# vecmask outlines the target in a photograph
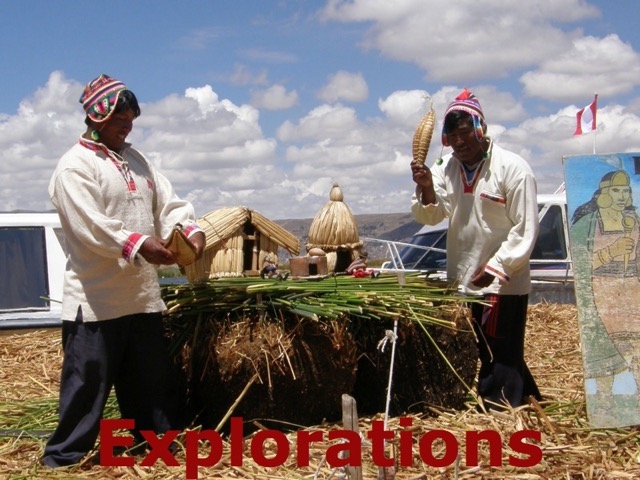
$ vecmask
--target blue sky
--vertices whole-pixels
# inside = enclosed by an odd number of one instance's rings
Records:
[[[53,1],[22,0],[0,2],[0,64],[3,74],[0,102],[0,210],[52,208],[47,195],[48,181],[58,159],[83,132],[83,113],[77,99],[85,83],[104,72],[125,82],[142,103],[142,113],[128,139],[171,179],[178,193],[193,202],[199,216],[221,207],[244,205],[272,218],[312,218],[327,201],[331,186],[338,182],[353,213],[408,212],[413,187],[409,168],[412,134],[427,106],[425,95],[432,97],[439,122],[445,107],[466,86],[480,98],[494,140],[530,161],[542,193],[552,192],[563,180],[562,156],[591,153],[595,145],[598,153],[640,152],[640,39],[636,0],[596,1],[571,0],[479,1],[468,0],[186,1],[110,1],[101,8],[77,0]],[[594,92],[599,93],[598,132],[574,138],[575,112],[592,101]],[[441,153],[439,123],[426,161],[431,164]]]

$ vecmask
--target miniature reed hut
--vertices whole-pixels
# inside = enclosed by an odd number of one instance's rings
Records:
[[[227,207],[209,213],[197,220],[205,234],[207,243],[205,251],[201,259],[184,268],[188,281],[192,283],[213,278],[230,277],[257,276],[263,264],[265,257],[269,256],[277,265],[278,261],[278,248],[282,247],[294,256],[300,253],[300,242],[298,238],[277,224],[255,211],[245,207]]]
[[[310,226],[306,247],[307,253],[314,249],[322,249],[326,254],[328,272],[344,272],[348,266],[359,253],[364,243],[359,240],[358,228],[354,217],[350,209],[343,201],[344,197],[338,184],[334,184],[329,196],[330,200],[315,216]]]

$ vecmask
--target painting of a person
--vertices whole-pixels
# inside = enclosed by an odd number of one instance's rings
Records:
[[[638,279],[640,220],[634,206],[630,178],[625,170],[610,171],[602,177],[591,199],[577,208],[572,217],[571,233],[573,249],[576,291],[589,292],[591,295],[578,295],[578,301],[585,320],[582,326],[583,347],[590,351],[585,360],[585,380],[587,395],[613,394],[612,401],[636,403],[637,384],[640,377],[640,357],[637,351],[640,338],[640,322],[635,311],[629,311],[630,306],[640,303],[640,283]]]

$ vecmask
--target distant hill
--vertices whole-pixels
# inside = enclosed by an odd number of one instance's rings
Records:
[[[384,240],[407,242],[422,225],[414,221],[411,212],[404,213],[378,214],[370,214],[354,215],[358,228],[359,236]],[[309,228],[313,219],[291,219],[273,220],[278,224],[299,238],[301,243],[301,256],[307,252],[304,247],[308,239]],[[371,259],[384,259],[390,257],[383,244],[373,243],[365,243],[365,248],[369,253]]]

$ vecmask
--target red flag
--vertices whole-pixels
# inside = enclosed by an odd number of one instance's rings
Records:
[[[596,123],[597,101],[597,94],[596,94],[592,103],[584,108],[578,111],[576,115],[577,122],[577,126],[574,135],[580,135],[591,132],[596,130]]]

